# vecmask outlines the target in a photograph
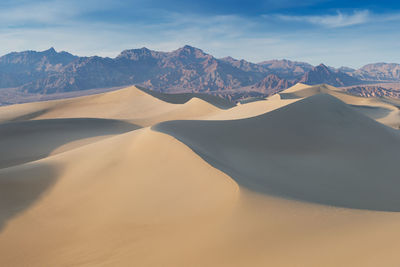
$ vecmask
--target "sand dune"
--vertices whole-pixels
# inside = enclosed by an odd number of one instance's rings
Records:
[[[147,253],[160,253],[160,259],[156,259],[158,263],[171,252],[186,246],[181,239],[190,231],[219,221],[222,215],[229,213],[236,200],[238,192],[237,185],[226,175],[210,166],[188,148],[170,136],[143,129],[117,136],[35,162],[0,170],[0,181],[2,216],[2,223],[6,226],[1,233],[0,244],[0,265],[27,266],[107,265],[112,266],[123,258],[125,267],[130,262],[144,267],[151,258]],[[177,242],[178,247],[165,245],[171,242]],[[171,256],[180,258],[179,253]],[[15,195],[8,192],[20,192]]]
[[[297,101],[300,99],[281,99],[280,95],[278,94],[269,97],[265,100],[261,100],[239,105],[227,110],[221,110],[217,112],[206,115],[201,118],[211,120],[230,120],[248,118],[260,115],[274,110],[292,103]]]
[[[93,137],[104,137],[115,134],[119,134],[140,128],[132,124],[116,120],[94,119],[77,119],[56,119],[14,122],[0,124],[0,150],[6,152],[0,154],[0,168],[16,165],[46,157],[55,149],[65,144],[71,143],[72,141],[84,139],[88,143],[99,139],[87,139]],[[73,146],[69,145],[69,149],[85,144],[81,141]],[[67,150],[65,146],[63,151]]]
[[[398,106],[398,100],[387,98],[376,98],[374,97],[368,98],[356,96],[346,93],[335,87],[324,84],[312,86],[299,84],[279,93],[282,99],[299,99],[322,93],[329,94],[352,106],[353,108],[367,116],[378,121],[379,122],[396,129],[400,129],[400,112]]]
[[[257,117],[233,121],[172,121],[159,124],[152,128],[172,135],[189,146],[211,164],[228,174],[241,184],[256,191],[319,203],[354,208],[396,211],[400,211],[400,197],[397,189],[400,184],[396,163],[400,155],[400,132],[382,125],[358,113],[339,100],[329,95],[319,94]]]
[[[287,89],[264,100],[257,101],[236,106],[227,110],[221,110],[218,112],[212,113],[199,118],[210,120],[227,120],[248,118],[260,115],[266,113],[308,97],[322,93],[331,95],[341,100],[359,112],[379,122],[396,129],[400,129],[400,103],[397,99],[383,98],[368,98],[351,95],[342,91],[341,89],[324,84],[312,86],[299,83]]]
[[[284,266],[397,266],[399,262],[400,216],[399,180],[396,167],[400,152],[400,133],[376,121],[381,121],[393,127],[398,123],[396,101],[391,99],[368,99],[351,96],[325,85],[313,86],[299,84],[266,100],[232,107],[212,97],[204,99],[187,95],[150,94],[133,87],[102,94],[62,100],[17,105],[0,108],[0,164],[0,266]]]
[[[172,104],[176,97],[172,94],[169,100],[166,94],[163,99],[170,102],[164,101],[152,96],[133,86],[111,92],[62,100],[56,100],[32,103],[14,105],[12,106],[0,107],[0,122],[39,119],[70,118],[101,118],[125,120],[141,126],[148,126],[164,120],[194,118],[210,114],[219,110],[216,106],[198,98],[193,97],[187,102],[180,104]],[[209,101],[215,102],[216,96]]]
[[[237,185],[226,175],[210,166],[183,144],[169,136],[146,129],[141,129],[34,162],[0,170],[0,185],[3,229],[0,235],[0,265],[13,266],[132,266],[291,266],[295,264],[302,266],[375,266],[379,264],[390,266],[397,262],[400,216],[395,213],[369,212],[358,210],[340,209],[292,201],[256,194],[243,188],[238,191]]]
[[[227,109],[231,108],[235,106],[235,104],[223,98],[215,96],[209,94],[191,93],[182,93],[170,94],[162,93],[154,91],[141,87],[136,87],[146,93],[155,97],[163,101],[174,104],[183,104],[189,101],[194,98],[197,98],[205,101],[219,108],[223,109]]]

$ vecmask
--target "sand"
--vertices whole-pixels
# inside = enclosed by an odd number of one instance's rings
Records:
[[[400,196],[397,189],[400,185],[396,163],[400,156],[400,132],[385,126],[359,113],[338,99],[326,94],[318,94],[257,117],[239,120],[217,121],[204,121],[192,120],[164,122],[156,125],[153,129],[169,134],[186,144],[213,166],[222,170],[241,184],[254,191],[334,206],[387,211],[400,211]]]
[[[211,102],[207,102],[198,98],[194,97],[187,101],[179,104],[175,104],[163,101],[144,92],[134,86],[133,86],[110,92],[99,94],[60,100],[55,100],[0,107],[0,122],[64,118],[91,118],[114,119],[123,120],[141,126],[149,126],[162,121],[176,119],[194,118],[204,116],[220,110],[217,106],[213,105],[214,98],[210,99]],[[177,98],[173,94],[171,102]]]
[[[323,93],[331,95],[341,100],[359,112],[381,123],[396,129],[400,129],[400,103],[398,99],[386,98],[377,98],[375,97],[367,98],[351,95],[335,87],[324,84],[312,86],[299,83],[279,93],[267,98],[264,100],[238,105],[227,110],[223,110],[205,115],[198,118],[202,119],[213,120],[227,120],[240,119],[252,117],[266,113],[308,97]]]
[[[400,132],[378,121],[388,116],[382,108],[392,109],[396,103],[390,99],[368,99],[353,97],[324,85],[311,89],[312,93],[296,96],[298,90],[308,90],[310,86],[298,85],[285,92],[293,95],[290,99],[277,95],[264,100],[227,108],[197,97],[184,96],[179,102],[175,97],[168,102],[168,95],[153,96],[133,87],[107,93],[71,99],[23,104],[0,108],[0,146],[1,150],[0,165],[0,266],[398,266],[400,243],[400,198],[397,193],[400,181],[396,167],[400,152]]]

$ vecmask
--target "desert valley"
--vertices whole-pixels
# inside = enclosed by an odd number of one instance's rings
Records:
[[[0,266],[397,266],[400,260],[400,205],[398,160],[400,156],[400,100],[388,97],[360,97],[326,84],[310,85],[299,83],[263,100],[236,104],[212,95],[159,93],[132,86],[98,94],[65,99],[20,104],[0,107]]]
[[[1,0],[0,8],[0,267],[400,267],[400,1],[384,0],[204,0],[200,1],[164,0]]]

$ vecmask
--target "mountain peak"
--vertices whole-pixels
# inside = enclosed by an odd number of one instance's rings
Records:
[[[201,49],[188,45],[183,46],[181,49],[190,50],[199,50]]]
[[[55,47],[50,47],[50,48],[42,52],[46,53],[50,53],[53,54],[57,53],[55,49],[53,48]]]
[[[126,58],[132,60],[136,60],[153,57],[158,53],[145,47],[141,47],[143,48],[134,49],[130,49],[124,50],[116,57],[119,58]]]
[[[175,51],[176,52],[180,54],[201,54],[205,55],[204,51],[200,49],[189,45],[186,45],[180,48]]]
[[[315,67],[304,75],[300,81],[301,82],[310,85],[322,84],[325,83],[334,86],[339,86],[351,85],[360,83],[360,80],[340,71],[333,71],[325,65],[321,63],[321,64]]]
[[[330,71],[330,69],[324,64],[322,63],[315,67],[316,69],[320,69]]]

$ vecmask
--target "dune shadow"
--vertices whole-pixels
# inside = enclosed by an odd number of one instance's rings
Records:
[[[391,111],[391,110],[385,108],[373,106],[359,105],[348,105],[350,106],[356,110],[373,119],[379,119],[387,116]]]
[[[41,110],[40,110],[26,114],[16,117],[8,121],[11,122],[22,121],[34,119],[48,112],[48,109],[43,109]]]
[[[119,134],[138,129],[142,127],[124,121],[107,119],[83,118],[73,118],[69,119],[53,119],[13,122],[9,122],[0,124],[0,151],[4,152],[0,154],[0,168],[4,168],[13,166],[40,159],[46,157],[55,149],[63,145],[78,140],[93,137],[115,134]]]
[[[203,100],[221,109],[229,109],[237,105],[236,104],[228,100],[218,96],[208,94],[196,93],[163,93],[150,90],[146,88],[140,86],[136,86],[137,88],[146,93],[165,102],[176,104],[183,104],[189,101],[195,97]]]
[[[252,118],[229,121],[173,121],[163,122],[152,127],[153,130],[169,134],[185,144],[211,165],[224,172],[241,185],[257,192],[302,201],[340,207],[381,211],[400,211],[400,176],[398,175],[397,162],[400,157],[400,135],[398,131],[380,124],[356,111],[336,98],[326,95],[317,95],[294,103],[274,111]]]
[[[298,99],[303,97],[301,96],[300,96],[295,93],[279,93],[281,99],[287,100],[292,99]]]
[[[41,163],[42,164],[29,164],[0,170],[0,232],[3,230],[8,221],[30,207],[46,193],[55,183],[57,179],[58,173],[57,169],[53,166]]]

